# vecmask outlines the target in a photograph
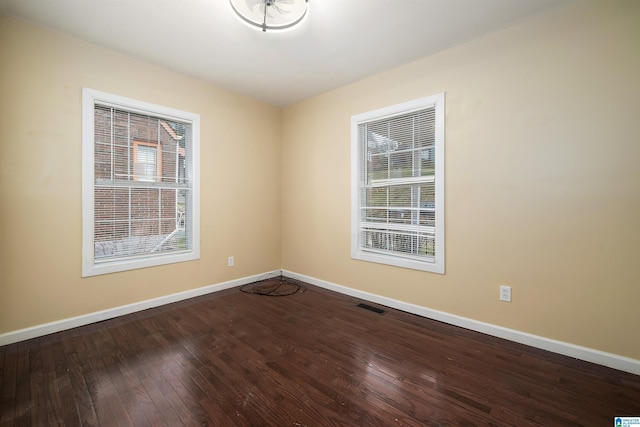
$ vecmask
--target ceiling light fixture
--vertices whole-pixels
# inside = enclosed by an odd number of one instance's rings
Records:
[[[261,29],[264,33],[268,30],[281,30],[290,28],[300,23],[307,14],[308,6],[308,0],[229,0],[232,7],[236,14],[244,21],[252,26]]]

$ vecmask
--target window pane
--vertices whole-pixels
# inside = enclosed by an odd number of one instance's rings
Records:
[[[96,183],[94,191],[94,228],[95,260],[112,259],[120,257],[147,256],[161,252],[191,250],[191,239],[187,235],[191,229],[188,195],[190,186],[187,154],[191,152],[191,128],[189,124],[175,122],[107,107],[96,106],[94,116],[95,141],[94,146],[94,169]],[[139,187],[137,182],[156,182],[159,187]],[[159,172],[163,179],[159,183]]]
[[[411,201],[412,187],[397,187],[391,187],[388,189],[389,195],[389,206],[400,207],[412,207]]]
[[[132,148],[130,126],[130,114],[126,112],[112,109],[112,134],[110,135],[111,145],[111,150],[113,169],[113,175],[112,179],[121,180],[130,180],[133,172],[131,165],[132,159]]]

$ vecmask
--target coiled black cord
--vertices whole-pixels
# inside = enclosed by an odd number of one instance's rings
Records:
[[[300,282],[294,279],[288,278],[282,276],[266,279],[239,287],[241,292],[249,294],[276,297],[288,296],[298,293],[303,293],[306,291],[306,287]]]

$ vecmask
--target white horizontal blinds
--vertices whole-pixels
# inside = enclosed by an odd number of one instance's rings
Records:
[[[190,166],[193,162],[187,157],[192,155],[191,124],[119,109],[112,106],[94,105],[94,232],[95,262],[126,258],[152,256],[169,252],[180,252],[193,249],[190,235],[191,213],[189,209],[192,187]]]
[[[364,154],[361,160],[360,180],[361,184],[360,221],[360,245],[363,250],[374,252],[390,253],[397,256],[433,260],[436,250],[435,235],[435,108],[431,107],[414,112],[365,123],[359,125],[360,152]]]

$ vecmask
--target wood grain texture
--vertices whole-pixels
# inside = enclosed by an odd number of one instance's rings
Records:
[[[614,416],[640,415],[640,377],[379,306],[385,310],[383,315],[358,307],[361,300],[308,285],[306,291],[282,298],[243,294],[237,288],[10,345],[0,347],[0,426],[454,426],[583,426],[612,425]]]

